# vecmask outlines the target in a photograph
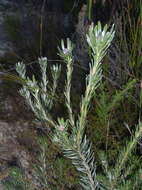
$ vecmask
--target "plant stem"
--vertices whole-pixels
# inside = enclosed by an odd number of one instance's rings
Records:
[[[127,160],[128,160],[131,153],[135,147],[138,141],[138,140],[142,134],[142,125],[140,122],[138,128],[138,129],[135,133],[135,135],[133,139],[131,140],[127,146],[126,150],[124,149],[122,153],[120,158],[119,158],[117,163],[116,164],[115,168],[114,179],[113,184],[115,184],[117,180],[120,175],[120,173],[124,166]]]
[[[40,56],[42,56],[42,48],[43,34],[43,16],[45,4],[46,0],[43,0],[42,9],[41,7],[41,12],[40,25],[40,48],[39,46],[40,50]]]
[[[73,113],[71,105],[71,83],[73,68],[73,61],[72,59],[68,61],[67,66],[67,75],[66,88],[65,92],[66,100],[66,105],[68,109],[68,112],[71,126],[74,127],[75,123],[74,120]]]
[[[87,15],[89,20],[93,19],[92,18],[92,2],[93,4],[92,0],[88,0],[88,15]]]

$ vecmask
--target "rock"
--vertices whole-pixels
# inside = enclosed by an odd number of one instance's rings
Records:
[[[76,41],[75,58],[77,62],[79,62],[80,65],[86,70],[87,70],[89,65],[88,66],[89,58],[88,53],[89,49],[88,51],[88,46],[86,38],[86,34],[88,30],[89,25],[88,24],[86,21],[86,15],[87,9],[87,5],[84,4],[81,9],[78,16],[78,22],[76,26]]]
[[[6,8],[10,7],[14,5],[16,5],[16,1],[12,0],[13,1],[9,0],[2,0],[0,1],[0,5],[1,9],[2,7]]]
[[[2,83],[1,85],[0,94],[0,164],[2,161],[2,165],[0,167],[0,176],[2,175],[9,166],[9,164],[13,163],[24,170],[28,170],[30,167],[30,163],[32,159],[30,155],[30,151],[28,149],[32,150],[31,149],[31,145],[33,148],[35,147],[34,142],[35,144],[36,133],[33,127],[32,121],[33,117],[29,110],[28,111],[25,105],[24,107],[24,100],[19,96],[18,95],[15,88],[9,88]],[[27,142],[29,143],[24,143]]]
[[[0,182],[0,190],[4,190],[4,188],[2,184]]]
[[[4,160],[8,162],[16,161],[17,165],[21,166],[23,168],[27,168],[28,166],[28,160],[30,160],[27,152],[23,146],[21,146],[17,140],[17,136],[24,131],[29,127],[27,122],[23,121],[20,123],[21,122],[10,123],[2,121],[0,121],[0,160]]]
[[[6,56],[5,55],[5,54],[13,50],[13,46],[11,41],[9,40],[7,35],[6,34],[5,30],[4,29],[4,24],[5,16],[4,12],[0,12],[0,35],[1,33],[0,38],[0,57]]]

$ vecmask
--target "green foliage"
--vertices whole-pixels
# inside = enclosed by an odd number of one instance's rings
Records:
[[[133,80],[128,82],[123,88],[122,86],[122,90],[117,91],[116,90],[114,94],[110,95],[109,95],[106,93],[105,84],[102,84],[101,87],[99,95],[96,98],[96,105],[97,103],[95,110],[99,120],[101,124],[106,125],[110,117],[110,114],[112,114],[112,110],[113,110],[117,109],[120,105],[121,103],[124,99],[125,98],[129,96],[129,91],[133,88],[134,88],[136,81],[134,78]]]
[[[34,166],[35,168],[36,175],[37,179],[40,184],[43,190],[44,189],[48,189],[49,187],[48,171],[50,169],[48,165],[48,161],[47,154],[48,146],[47,142],[48,142],[46,137],[42,137],[38,139],[38,142],[40,146],[40,153],[37,160],[38,160],[36,165]]]
[[[141,0],[139,1],[134,0],[130,5],[128,2],[127,14],[126,18],[124,18],[127,23],[128,31],[129,31],[127,40],[129,51],[130,49],[130,67],[132,68],[133,72],[133,73],[136,77],[140,77],[141,75],[139,72],[139,71],[141,64],[142,60],[140,51],[141,53],[142,49],[142,33],[141,29],[142,19],[142,2]],[[134,15],[133,17],[134,13],[135,14],[135,18],[134,19]]]
[[[113,189],[119,190],[120,189],[140,189],[142,182],[140,178],[141,172],[141,160],[139,160],[131,154],[134,150],[138,141],[142,134],[142,125],[140,122],[137,127],[136,125],[136,131],[133,138],[129,141],[127,145],[120,151],[115,163],[113,166],[113,167],[109,164],[106,155],[105,156],[104,152],[101,152],[99,156],[101,161],[104,174],[104,176],[102,175],[98,176],[101,181],[103,181],[105,188],[110,190]]]
[[[5,187],[5,190],[12,190],[10,189],[15,190],[21,189],[19,190],[25,190],[29,189],[30,190],[30,185],[22,172],[19,168],[14,167],[12,168],[11,168],[9,173],[10,179],[8,180],[6,179],[3,183]]]
[[[136,80],[132,80],[127,83],[127,84],[123,86],[121,90],[112,90],[108,89],[108,85],[105,81],[101,83],[100,87],[97,91],[97,94],[94,99],[93,103],[91,107],[91,111],[88,116],[88,122],[89,126],[87,129],[87,134],[89,134],[91,139],[92,140],[94,149],[96,153],[101,149],[106,151],[109,160],[113,159],[114,156],[116,156],[121,146],[124,142],[123,141],[126,137],[124,137],[124,133],[128,134],[127,133],[127,131],[126,127],[122,127],[124,126],[123,120],[121,124],[121,116],[124,121],[124,117],[126,118],[125,123],[133,123],[124,116],[129,113],[126,111],[130,108],[125,108],[128,103],[130,104],[134,102],[128,100],[128,97],[132,96],[132,90],[135,89]],[[122,105],[124,105],[124,110],[122,114]],[[134,117],[130,119],[134,121],[135,121],[135,117]],[[119,138],[124,138],[121,142]],[[119,117],[117,116],[120,115]]]
[[[115,44],[116,48],[116,56],[119,51],[124,54],[125,57],[119,55],[118,59],[122,62],[120,63],[123,69],[124,67],[126,72],[125,74],[123,71],[123,78],[126,74],[127,78],[129,76],[136,78],[141,79],[141,64],[142,60],[141,56],[142,46],[142,33],[141,29],[142,17],[142,1],[132,0],[134,1],[126,1],[122,2],[122,8],[120,12],[121,13],[116,14],[116,18],[114,20],[117,30],[118,30]],[[118,69],[119,70],[120,69],[120,65],[119,64]]]
[[[73,167],[70,161],[70,160],[67,159],[63,157],[59,157],[61,158],[57,158],[54,163],[54,170],[56,174],[58,177],[57,187],[58,186],[63,187],[63,184],[66,185],[68,184],[68,186],[72,187],[79,184],[79,177],[75,169],[75,167]]]

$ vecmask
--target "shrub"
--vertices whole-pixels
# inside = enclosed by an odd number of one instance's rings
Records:
[[[104,153],[98,153],[99,155],[102,166],[102,170],[98,170],[91,144],[88,139],[85,133],[85,129],[87,125],[87,116],[92,99],[96,93],[96,90],[100,84],[102,77],[102,59],[104,58],[114,36],[114,32],[113,25],[109,32],[107,26],[107,24],[103,29],[100,23],[95,26],[92,24],[89,28],[87,36],[87,42],[92,52],[91,53],[90,71],[86,78],[86,89],[82,97],[80,105],[80,112],[76,116],[72,110],[71,95],[71,83],[73,68],[73,49],[74,47],[71,41],[67,38],[66,45],[62,39],[61,44],[61,48],[59,48],[59,55],[66,64],[67,69],[66,74],[67,74],[64,93],[65,97],[65,103],[69,117],[60,117],[54,118],[51,111],[54,107],[54,103],[58,100],[56,93],[59,78],[61,71],[61,65],[53,65],[51,68],[52,79],[53,83],[49,86],[49,81],[46,74],[47,66],[47,58],[39,58],[39,64],[41,72],[41,82],[37,81],[33,75],[32,79],[26,76],[26,69],[24,63],[19,63],[16,65],[16,69],[23,81],[25,81],[23,87],[20,91],[21,95],[25,98],[27,103],[31,108],[37,119],[47,124],[46,127],[51,127],[51,132],[49,135],[51,138],[53,143],[57,144],[61,149],[66,157],[70,159],[80,175],[80,183],[83,189],[88,190],[93,190],[97,189],[102,190],[106,189],[110,190],[133,189],[140,189],[140,167],[135,167],[139,165],[135,163],[141,163],[134,157],[134,164],[131,159],[129,159],[142,133],[142,126],[140,121],[136,128],[136,131],[132,139],[128,143],[125,148],[121,150],[118,157],[113,165],[109,163]],[[40,176],[42,179],[41,187],[45,187],[42,189],[48,189],[50,185],[50,180],[43,178],[46,170],[39,167],[40,171]],[[46,181],[46,186],[44,186],[44,181]],[[40,158],[44,160],[44,156]]]

